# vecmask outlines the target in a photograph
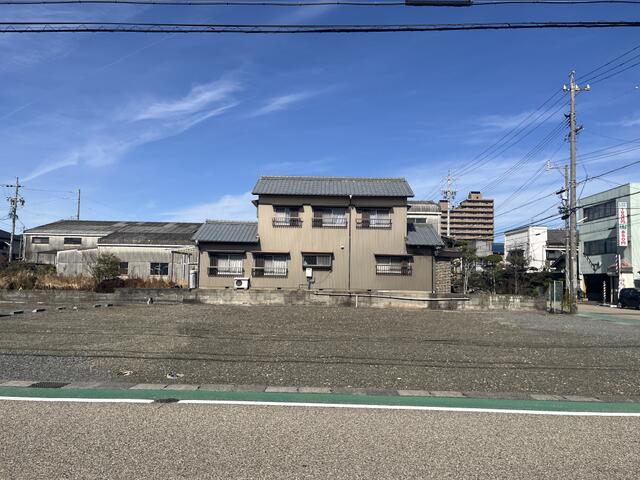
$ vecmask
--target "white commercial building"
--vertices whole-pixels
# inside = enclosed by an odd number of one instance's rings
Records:
[[[525,226],[510,230],[505,233],[504,250],[506,255],[515,251],[521,251],[526,260],[529,268],[539,270],[545,270],[565,252],[564,230],[550,229],[543,226]]]

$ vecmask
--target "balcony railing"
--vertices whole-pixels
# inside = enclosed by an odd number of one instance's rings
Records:
[[[272,221],[273,227],[279,228],[296,227],[302,227],[302,220],[298,217],[274,217]]]
[[[356,227],[362,229],[375,229],[373,228],[382,229],[390,229],[392,224],[391,219],[389,218],[371,218],[369,219],[357,219]]]
[[[288,267],[254,267],[252,270],[252,276],[257,277],[288,277]]]
[[[396,265],[382,264],[378,264],[376,267],[376,275],[389,275],[412,276],[412,265],[404,265],[400,264]]]
[[[335,217],[323,217],[313,218],[312,224],[313,228],[347,228],[347,221],[346,217],[342,216],[337,216]]]
[[[208,267],[208,276],[242,276],[244,273],[244,269],[241,267]]]

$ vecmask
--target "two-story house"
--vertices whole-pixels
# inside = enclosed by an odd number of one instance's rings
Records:
[[[252,192],[256,196],[257,222],[209,221],[202,225],[193,238],[199,247],[199,288],[233,288],[235,277],[249,278],[251,287],[294,289],[303,288],[343,290],[416,290],[428,292],[448,293],[449,284],[437,286],[438,269],[447,272],[441,278],[449,277],[449,258],[435,256],[443,244],[433,225],[407,223],[407,199],[414,195],[405,179],[393,178],[296,177],[260,177]]]

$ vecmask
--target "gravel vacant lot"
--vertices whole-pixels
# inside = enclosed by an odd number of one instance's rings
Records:
[[[193,384],[281,385],[473,391],[478,392],[522,392],[570,395],[640,395],[640,325],[624,325],[587,318],[517,312],[459,312],[353,308],[184,305],[145,305],[30,314],[0,318],[0,379],[17,379],[63,381],[111,381],[168,383],[167,373],[183,373],[178,382]]]

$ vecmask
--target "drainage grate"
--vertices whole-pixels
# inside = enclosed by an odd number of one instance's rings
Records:
[[[153,400],[156,403],[175,403],[179,401],[179,399],[175,398],[161,398]]]
[[[46,382],[38,382],[31,385],[29,386],[32,388],[60,388],[65,386],[69,384],[70,383],[58,382],[48,382],[44,381]]]

